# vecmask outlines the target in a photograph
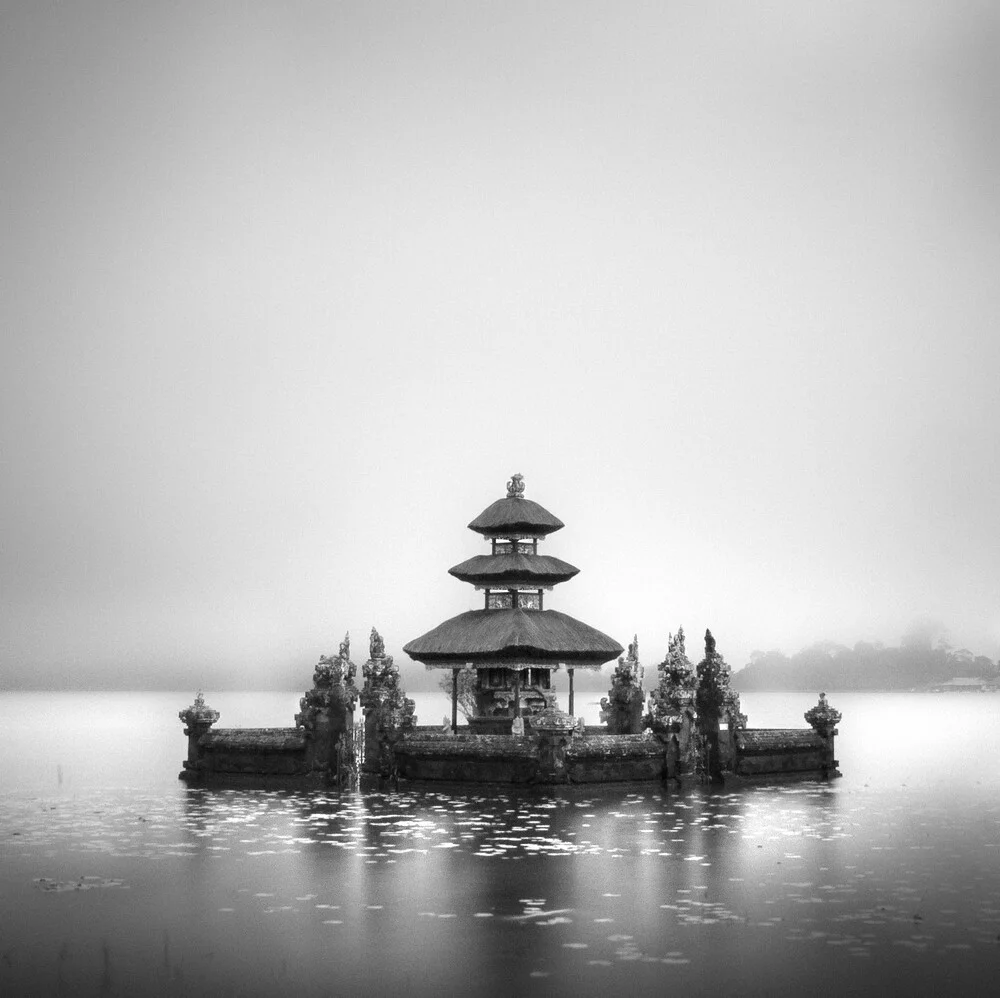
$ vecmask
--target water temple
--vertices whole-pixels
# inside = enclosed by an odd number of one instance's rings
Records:
[[[215,728],[219,715],[200,695],[180,714],[189,749],[179,778],[196,783],[243,781],[349,783],[359,778],[513,784],[712,780],[769,777],[826,777],[839,775],[833,745],[841,715],[820,695],[818,704],[804,714],[809,727],[797,729],[750,729],[711,632],[706,632],[704,659],[695,667],[687,657],[683,629],[670,636],[668,651],[647,696],[636,639],[625,649],[606,633],[546,605],[546,594],[579,572],[572,564],[539,552],[539,545],[565,525],[541,505],[525,498],[522,475],[512,476],[505,496],[492,503],[468,525],[489,544],[489,553],[476,555],[449,570],[451,575],[483,592],[483,607],[450,618],[403,647],[409,657],[429,669],[450,671],[451,717],[442,725],[419,725],[401,685],[399,670],[373,627],[359,687],[347,637],[335,657],[321,657],[291,728]],[[617,658],[607,697],[602,699],[601,725],[588,725],[574,714],[574,676],[577,669],[597,670]],[[558,708],[552,674],[566,672],[568,713]],[[459,724],[459,703],[468,717]]]

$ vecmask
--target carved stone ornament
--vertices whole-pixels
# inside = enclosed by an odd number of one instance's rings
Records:
[[[531,718],[532,729],[540,733],[545,732],[557,734],[574,733],[577,728],[577,718],[566,713],[554,705],[549,705],[542,711]]]
[[[629,644],[627,658],[629,662],[638,662],[638,644],[637,635],[634,634],[633,641]]]
[[[199,690],[192,705],[178,713],[179,719],[186,724],[184,734],[189,735],[194,733],[196,729],[202,732],[206,731],[220,718],[220,713],[207,705],[204,699],[202,691]]]
[[[353,711],[360,694],[355,683],[356,665],[349,660],[350,641],[348,633],[341,643],[337,657],[321,656],[314,670],[313,689],[307,690],[300,700],[300,712],[295,715],[296,726],[312,732],[320,712],[325,710],[342,711]]]
[[[520,499],[524,497],[525,486],[523,475],[519,473],[513,475],[507,484],[507,498]]]
[[[371,657],[363,667],[364,685],[360,694],[360,701],[367,717],[373,718],[376,729],[383,735],[389,736],[411,728],[414,723],[415,701],[405,697],[400,681],[399,671],[391,656],[385,655],[382,639],[373,627],[370,649]]]
[[[376,629],[372,627],[370,638],[370,659],[374,660],[385,657],[385,653],[384,642],[381,636]]]
[[[824,737],[828,737],[835,732],[836,725],[842,720],[842,714],[830,706],[827,701],[825,692],[820,692],[818,703],[804,714],[804,718],[817,733]]]
[[[705,636],[705,652],[706,658],[710,658],[716,653],[716,640],[709,629],[706,629]]]

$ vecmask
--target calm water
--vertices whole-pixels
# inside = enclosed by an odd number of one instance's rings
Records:
[[[276,994],[600,994],[676,987],[693,994],[935,994],[991,991],[1000,961],[1000,695],[830,694],[844,714],[838,746],[842,780],[673,792],[656,785],[500,791],[451,786],[376,794],[188,789],[176,779],[186,745],[176,713],[193,699],[187,694],[31,694],[0,694],[0,993],[13,995]],[[297,694],[209,694],[225,725],[290,724]],[[814,699],[797,694],[746,694],[743,701],[754,726],[798,726]],[[417,698],[421,721],[435,722],[449,710],[445,698]],[[596,722],[596,704],[584,696],[581,710]]]

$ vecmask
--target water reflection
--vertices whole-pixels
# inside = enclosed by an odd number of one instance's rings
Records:
[[[848,766],[844,781],[730,788],[631,787],[501,790],[446,786],[360,793],[187,788],[170,781],[139,792],[117,787],[34,786],[5,793],[0,804],[0,917],[0,991],[6,994],[208,994],[452,992],[575,994],[671,987],[749,992],[874,993],[890,982],[893,990],[975,992],[1000,953],[1000,794],[987,768],[937,792],[940,769],[918,781],[902,769],[880,770],[872,759]],[[974,728],[978,742],[997,735],[981,725]]]

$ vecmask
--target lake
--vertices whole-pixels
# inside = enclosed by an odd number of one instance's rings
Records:
[[[839,780],[676,790],[650,785],[518,789],[428,785],[378,793],[188,788],[176,778],[187,746],[176,712],[192,702],[186,693],[0,693],[0,993],[7,995],[376,995],[391,994],[582,995],[674,989],[690,994],[973,994],[992,988],[1000,966],[1000,694],[830,693],[830,702],[843,713],[837,753],[844,776]],[[205,693],[224,725],[291,725],[299,693]],[[801,726],[815,695],[747,692],[742,698],[752,726]],[[445,696],[417,695],[421,723],[435,723],[450,711]],[[597,722],[596,696],[576,699],[588,721]]]

